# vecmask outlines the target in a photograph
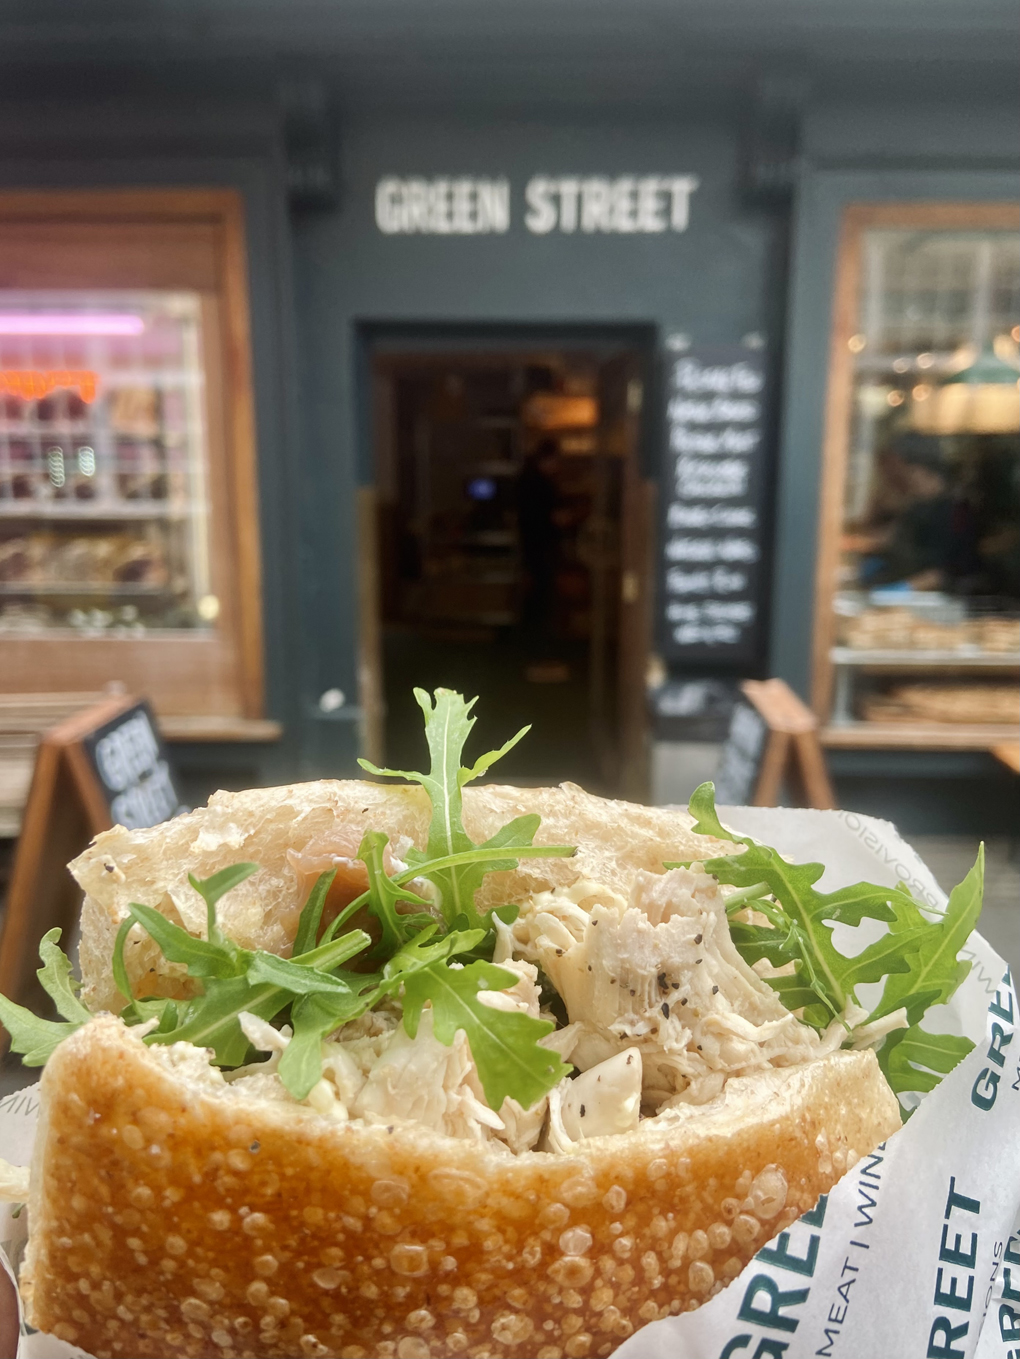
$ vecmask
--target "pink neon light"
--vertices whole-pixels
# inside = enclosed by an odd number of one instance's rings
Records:
[[[144,331],[144,319],[138,315],[107,313],[48,313],[44,312],[26,313],[0,312],[0,335],[39,336],[138,336]]]

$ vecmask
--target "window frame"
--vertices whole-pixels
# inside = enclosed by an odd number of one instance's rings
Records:
[[[999,202],[965,202],[904,201],[900,202],[853,202],[843,206],[838,236],[823,425],[811,653],[811,701],[820,722],[828,724],[832,710],[835,670],[830,653],[835,640],[836,620],[833,605],[837,585],[852,418],[854,366],[848,340],[859,331],[858,319],[863,237],[868,229],[1020,231],[1020,204]],[[892,742],[877,740],[877,733],[869,733],[863,730],[827,728],[824,734],[828,745],[868,747],[883,744],[945,747],[947,741],[920,734],[909,739],[906,732]],[[951,743],[962,748],[984,748],[989,742],[976,730]]]
[[[40,249],[34,278],[0,279],[5,287],[124,287],[193,289],[201,294],[206,357],[209,476],[225,518],[212,524],[210,545],[225,589],[223,623],[214,640],[228,661],[217,660],[216,679],[209,639],[152,634],[142,640],[5,637],[14,688],[34,663],[36,688],[73,688],[74,662],[60,661],[58,646],[78,654],[88,667],[87,687],[98,664],[85,648],[113,647],[110,677],[151,698],[163,717],[197,739],[237,738],[249,720],[257,740],[265,699],[257,460],[251,358],[247,259],[243,196],[230,188],[134,188],[71,190],[7,190],[0,192],[0,236],[6,228],[13,239],[30,224],[44,238],[48,227],[55,241],[75,234],[92,242],[91,261],[99,259],[95,243],[122,233],[128,245],[123,262],[109,249],[102,258],[105,277],[74,278],[73,264],[57,257],[49,268]],[[210,266],[203,282],[174,278],[175,258],[185,258],[187,241],[201,241]],[[145,277],[147,255],[153,276]],[[200,677],[209,670],[207,687]]]

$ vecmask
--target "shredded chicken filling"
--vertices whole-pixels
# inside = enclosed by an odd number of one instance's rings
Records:
[[[504,1145],[512,1154],[534,1149],[566,1154],[582,1140],[634,1131],[639,1120],[706,1103],[722,1095],[727,1080],[808,1062],[840,1047],[847,1029],[837,1020],[821,1035],[799,1021],[733,946],[719,883],[696,864],[659,874],[638,872],[628,900],[595,882],[583,881],[529,897],[512,926],[499,923],[493,961],[519,978],[507,991],[480,993],[483,1004],[556,1020],[540,1003],[539,968],[561,997],[569,1020],[541,1041],[578,1069],[528,1110],[507,1098],[498,1111],[489,1108],[463,1031],[448,1046],[436,1038],[428,1005],[413,1039],[402,1026],[399,1005],[390,1004],[346,1024],[322,1043],[323,1075],[306,1102],[332,1120],[415,1121],[450,1136]],[[246,1014],[241,1023],[254,1048],[271,1056],[226,1076],[233,1088],[265,1098],[291,1099],[275,1071],[291,1033]]]

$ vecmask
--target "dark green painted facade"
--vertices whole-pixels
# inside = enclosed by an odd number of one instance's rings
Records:
[[[257,408],[268,711],[286,726],[279,745],[184,747],[178,753],[194,798],[212,788],[352,771],[358,744],[354,492],[371,475],[364,346],[373,327],[639,327],[659,348],[678,331],[697,344],[736,343],[751,332],[765,336],[776,382],[774,581],[770,648],[761,665],[804,690],[807,678],[822,413],[838,211],[855,199],[1018,197],[1011,7],[1005,3],[927,4],[920,29],[917,8],[899,1],[851,6],[655,3],[519,6],[360,4],[193,3],[143,14],[96,3],[85,26],[73,6],[9,7],[0,16],[0,181],[5,185],[234,184],[246,195]],[[654,235],[533,235],[523,226],[524,186],[533,174],[697,174],[687,231]],[[986,818],[1015,812],[1015,788],[985,757],[859,755],[834,761],[844,801],[933,828],[947,797]],[[509,231],[485,236],[384,236],[373,222],[374,184],[385,174],[507,176],[513,196]],[[338,686],[352,701],[328,717],[318,712],[319,693]],[[657,429],[652,426],[649,459],[656,467]]]

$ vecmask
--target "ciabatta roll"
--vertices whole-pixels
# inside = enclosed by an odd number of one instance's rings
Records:
[[[606,1356],[646,1322],[699,1305],[731,1280],[764,1242],[810,1208],[847,1168],[900,1126],[898,1106],[871,1051],[851,1052],[799,1022],[732,946],[719,885],[697,866],[722,846],[693,832],[687,814],[600,800],[575,789],[465,789],[464,827],[479,842],[525,812],[542,815],[536,843],[577,845],[574,858],[531,860],[484,878],[478,906],[519,905],[518,919],[500,927],[494,960],[520,980],[485,1003],[545,1016],[550,981],[559,994],[558,1029],[544,1041],[579,1070],[532,1107],[487,1105],[463,1033],[445,1047],[433,1033],[427,1007],[415,1035],[405,1032],[396,1001],[323,1042],[323,1079],[303,1102],[289,1095],[275,1069],[288,1036],[249,1016],[244,1031],[269,1058],[223,1072],[191,1044],[151,1045],[115,1016],[124,1004],[111,970],[115,939],[133,901],[149,905],[201,937],[206,905],[189,884],[243,859],[262,867],[221,900],[219,927],[238,944],[287,956],[313,876],[332,863],[341,907],[364,886],[356,849],[366,829],[384,831],[397,855],[425,845],[430,805],[420,789],[330,782],[214,797],[207,808],[148,831],[110,830],[71,866],[86,892],[81,948],[86,1000],[100,1015],[59,1044],[42,1077],[43,1120],[32,1169],[31,1238],[23,1277],[31,1322],[99,1356],[339,1356],[343,1359]],[[197,985],[137,928],[123,954],[134,995],[190,996]]]

